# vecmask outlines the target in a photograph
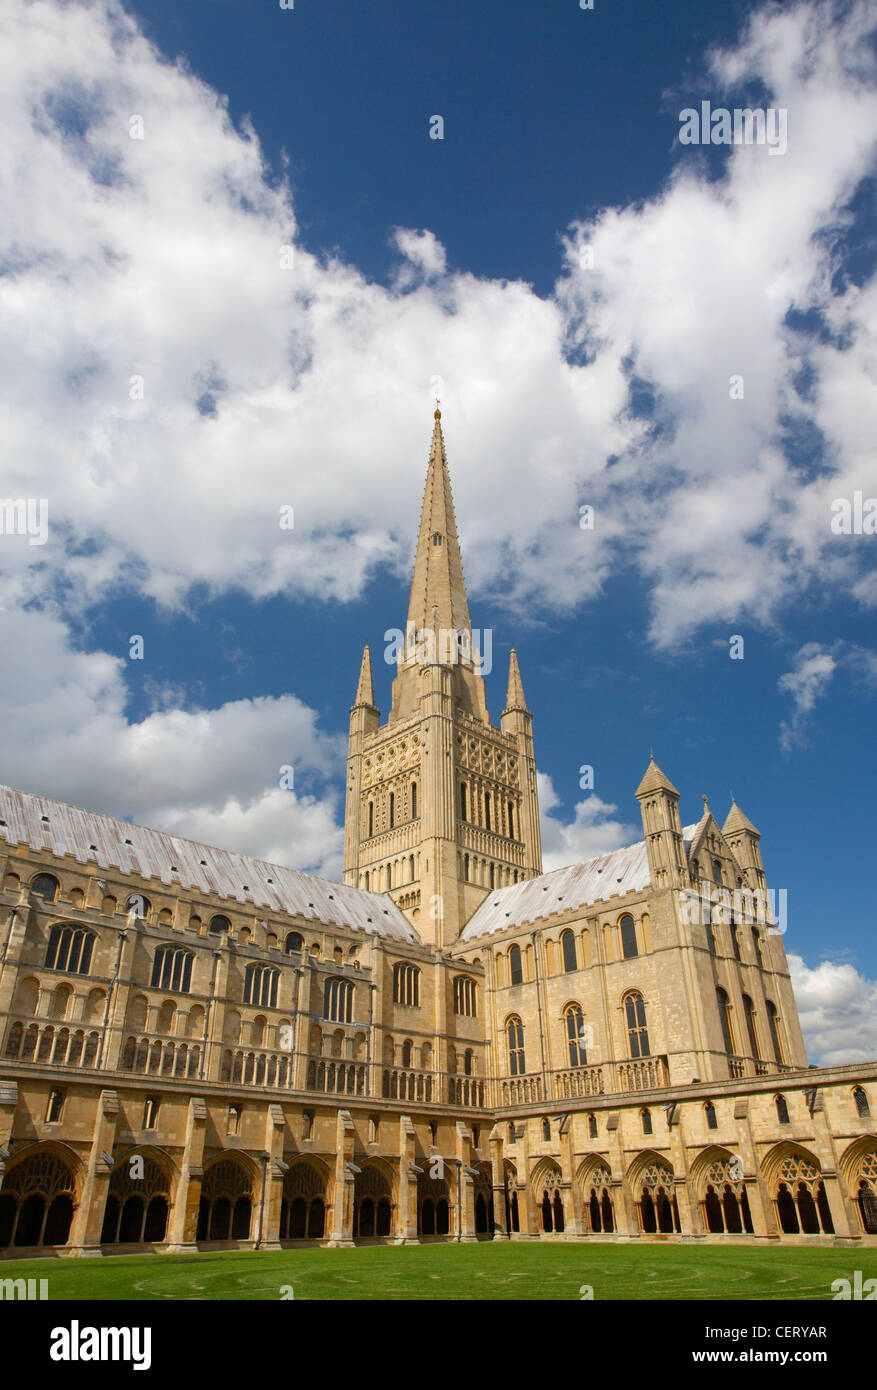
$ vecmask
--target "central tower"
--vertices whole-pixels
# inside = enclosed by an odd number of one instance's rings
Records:
[[[436,409],[405,633],[396,646],[391,709],[385,726],[375,705],[369,648],[364,650],[355,702],[351,710],[345,824],[344,879],[349,884],[390,894],[426,942],[448,947],[489,890],[541,873],[541,851],[531,713],[526,709],[516,653],[511,650],[506,707],[498,728],[490,722],[482,673],[492,646],[492,633],[473,638],[439,410]]]

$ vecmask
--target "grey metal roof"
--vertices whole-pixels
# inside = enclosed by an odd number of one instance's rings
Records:
[[[389,896],[331,882],[323,878],[239,854],[0,785],[0,834],[11,847],[21,843],[60,857],[68,853],[82,863],[92,862],[103,869],[159,879],[173,889],[196,889],[258,908],[417,944],[419,936]]]
[[[461,940],[471,940],[508,928],[572,910],[647,887],[650,881],[645,841],[591,859],[583,864],[573,865],[491,892],[473,915],[461,934]]]

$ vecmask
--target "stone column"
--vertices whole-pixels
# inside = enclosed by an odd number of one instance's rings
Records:
[[[206,1102],[200,1097],[191,1097],[189,1104],[183,1160],[168,1224],[167,1253],[196,1253],[196,1242],[201,1193],[207,1112]]]
[[[100,1240],[107,1196],[113,1164],[105,1162],[104,1152],[111,1156],[114,1145],[117,1119],[120,1107],[117,1091],[102,1090],[98,1098],[91,1148],[78,1206],[74,1215],[68,1251],[71,1256],[99,1256],[101,1252]]]
[[[398,1187],[399,1199],[396,1217],[396,1228],[393,1243],[398,1245],[419,1244],[417,1215],[418,1175],[410,1169],[416,1158],[416,1138],[414,1126],[409,1116],[401,1114],[400,1119],[399,1150],[400,1154]]]
[[[337,1116],[336,1145],[336,1160],[331,1234],[328,1245],[331,1249],[353,1245],[353,1224],[355,1177],[347,1167],[347,1162],[353,1159],[355,1136],[354,1126],[350,1112],[340,1109]]]

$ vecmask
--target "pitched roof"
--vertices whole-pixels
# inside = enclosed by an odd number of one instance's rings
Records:
[[[472,916],[461,934],[460,941],[473,940],[500,930],[545,918],[645,888],[650,881],[645,841],[591,859],[584,863],[563,868],[491,892]]]
[[[0,835],[10,847],[20,843],[61,857],[68,853],[82,863],[161,880],[172,889],[195,889],[265,910],[417,944],[420,938],[389,896],[366,891],[238,853],[232,852],[0,785]]]
[[[751,832],[760,837],[760,833],[732,798],[732,804],[723,827],[723,833],[735,832],[743,830]]]
[[[679,793],[670,781],[657,765],[652,756],[642,780],[635,793],[637,798],[659,790],[667,790],[677,797]]]

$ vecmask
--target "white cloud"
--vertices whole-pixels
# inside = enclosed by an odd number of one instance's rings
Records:
[[[860,975],[851,964],[840,964],[824,961],[814,968],[808,967],[800,956],[791,953],[788,958],[791,978],[809,1057],[822,1065],[840,1065],[873,1059],[877,1053],[877,983]]]
[[[549,774],[537,773],[544,872],[578,863],[643,839],[641,826],[626,824],[612,817],[618,808],[592,793],[575,805],[573,820],[565,823],[554,813],[561,804]]]
[[[786,752],[794,746],[803,742],[806,723],[818,699],[826,693],[835,671],[837,663],[835,657],[818,643],[807,643],[796,654],[794,668],[780,677],[777,687],[780,691],[791,695],[794,708],[790,718],[781,723],[780,744]]]
[[[0,613],[0,644],[17,659],[7,662],[0,698],[0,723],[4,731],[4,782],[224,847],[337,877],[341,867],[341,832],[335,822],[338,798],[322,784],[342,767],[343,741],[320,732],[315,713],[293,696],[237,700],[215,709],[157,710],[135,724],[125,717],[124,661],[101,652],[84,655],[71,650],[68,633],[59,619],[45,613]],[[295,790],[281,789],[281,768],[292,766]]]
[[[131,583],[165,604],[181,604],[190,584],[349,599],[379,564],[407,574],[420,494],[433,378],[443,378],[443,406],[471,588],[524,611],[564,610],[593,597],[618,565],[639,565],[652,584],[654,640],[667,646],[716,619],[770,621],[781,603],[826,571],[870,602],[860,547],[828,532],[830,497],[873,474],[873,285],[833,296],[831,271],[849,197],[874,164],[877,94],[867,6],[803,5],[756,14],[736,47],[712,57],[704,97],[761,80],[790,114],[790,150],[778,159],[757,148],[734,149],[725,174],[710,183],[698,151],[680,148],[675,173],[655,198],[604,212],[570,234],[568,266],[554,297],[542,300],[528,285],[448,272],[443,248],[430,229],[393,231],[404,268],[390,288],[368,283],[354,267],[312,256],[298,244],[290,192],[266,171],[255,131],[231,125],[224,100],[183,68],[164,62],[115,4],[8,4],[7,42],[0,49],[0,186],[3,196],[0,344],[8,369],[7,490],[49,498],[51,537],[46,547],[4,542],[9,598],[57,594],[79,609]],[[811,418],[824,432],[836,475],[806,482],[776,443],[786,413]],[[631,369],[651,388],[665,429],[657,434],[630,407]],[[832,326],[831,345],[787,324],[788,311],[816,308]],[[814,373],[811,400],[799,398],[793,383],[804,365]],[[598,507],[595,531],[578,530],[581,502]],[[586,239],[594,248],[594,270],[581,268],[575,250]],[[728,400],[729,376],[744,375],[745,401]],[[279,508],[295,505],[295,531],[279,529]],[[129,139],[130,116],[143,116],[144,139]],[[129,399],[133,376],[143,377],[144,399]]]

